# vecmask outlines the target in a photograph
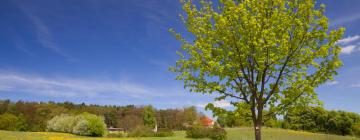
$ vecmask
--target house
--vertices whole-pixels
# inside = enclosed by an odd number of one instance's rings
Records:
[[[215,122],[213,120],[206,116],[200,118],[200,122],[202,126],[211,127],[213,126]]]

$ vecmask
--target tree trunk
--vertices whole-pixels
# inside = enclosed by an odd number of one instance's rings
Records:
[[[255,140],[261,140],[261,122],[258,122],[258,120],[254,126],[255,136]]]

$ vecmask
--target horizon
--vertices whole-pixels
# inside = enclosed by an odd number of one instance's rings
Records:
[[[189,106],[196,106],[201,113],[212,114],[204,109],[204,105],[209,102],[214,102],[211,95],[205,94],[191,93],[183,88],[183,82],[175,80],[175,74],[168,71],[169,66],[174,66],[178,57],[175,52],[180,49],[180,44],[168,31],[169,27],[180,33],[187,35],[178,15],[182,12],[179,1],[138,0],[118,1],[114,0],[102,1],[48,1],[36,0],[32,1],[18,0],[5,0],[0,2],[0,15],[2,22],[0,22],[0,73],[0,100],[4,99],[40,102],[43,101],[66,102],[106,105],[151,105],[158,109],[173,108],[179,108]],[[321,0],[326,6],[325,14],[330,20],[330,29],[336,29],[340,27],[346,27],[344,38],[338,42],[342,47],[340,58],[345,65],[339,69],[334,81],[330,81],[316,89],[319,99],[324,103],[324,107],[329,110],[342,110],[359,113],[360,100],[360,63],[356,61],[360,60],[360,27],[355,26],[360,24],[360,1],[354,0],[337,2]],[[215,105],[226,108],[230,107],[230,103],[226,101],[218,101]]]

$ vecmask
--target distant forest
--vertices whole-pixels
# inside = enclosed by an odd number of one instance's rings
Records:
[[[0,100],[0,130],[29,131],[46,131],[49,120],[62,114],[77,115],[81,114],[85,112],[97,115],[103,117],[107,127],[123,128],[126,131],[131,130],[139,126],[145,125],[144,116],[150,107],[155,117],[156,124],[159,129],[179,130],[183,130],[192,125],[202,120],[202,118],[206,116],[198,112],[194,106],[175,109],[156,109],[149,105],[147,106],[141,106],[129,105],[125,106],[84,104],[86,103],[76,104],[69,102],[63,102],[59,103],[53,102],[27,102],[21,101],[13,102],[9,100]],[[320,107],[302,107],[291,109],[284,114],[280,120],[275,116],[271,117],[271,119],[265,121],[263,125],[267,127],[271,127],[298,130],[314,132],[328,133],[340,135],[353,135],[360,136],[360,115],[352,112],[338,111],[330,111]],[[237,110],[244,115],[239,115],[228,113],[218,116],[216,123],[223,127],[227,127],[252,126],[252,122],[248,116],[246,110]]]
[[[145,106],[140,106],[130,105],[124,106],[96,105],[92,104],[88,105],[84,103],[80,104],[76,104],[69,102],[55,103],[57,102],[27,102],[21,101],[13,102],[9,100],[0,100],[0,119],[4,119],[15,118],[19,121],[16,122],[22,122],[21,126],[17,126],[13,130],[28,131],[45,131],[47,126],[47,121],[56,116],[62,114],[79,114],[86,112],[100,116],[103,116],[107,127],[113,127],[122,128],[126,130],[129,130],[135,127],[143,124],[143,119],[142,114]],[[197,112],[196,108],[192,106],[179,109],[155,109],[156,120],[158,128],[163,128],[175,130],[180,130],[184,129],[186,125],[190,125],[201,117],[204,117],[201,113]]]

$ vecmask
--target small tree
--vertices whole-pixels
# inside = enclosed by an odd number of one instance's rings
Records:
[[[150,128],[154,128],[156,124],[155,112],[152,106],[145,106],[142,114],[143,115],[143,119],[144,125],[150,127]]]
[[[181,18],[187,29],[193,36],[185,37],[172,31],[177,39],[182,42],[182,52],[177,52],[182,58],[176,62],[176,66],[169,69],[178,74],[176,80],[183,80],[186,88],[192,92],[207,93],[215,93],[219,96],[214,100],[222,100],[227,99],[236,108],[242,103],[246,103],[246,108],[251,111],[250,116],[253,122],[256,140],[261,140],[261,127],[264,120],[270,118],[275,114],[282,113],[290,106],[294,104],[303,105],[319,103],[314,89],[332,78],[336,71],[342,64],[338,57],[341,48],[335,44],[342,36],[344,29],[330,31],[328,27],[328,19],[323,15],[325,5],[316,6],[314,0],[220,0],[216,7],[209,1],[201,0],[199,4],[195,4],[190,0],[182,0],[184,14]],[[228,112],[209,103],[206,108],[213,110],[217,114],[222,114]],[[268,108],[268,112],[264,114],[263,109]]]
[[[192,125],[197,119],[198,118],[198,114],[196,108],[194,106],[190,106],[192,107],[184,108],[184,118],[186,123],[190,125]]]

